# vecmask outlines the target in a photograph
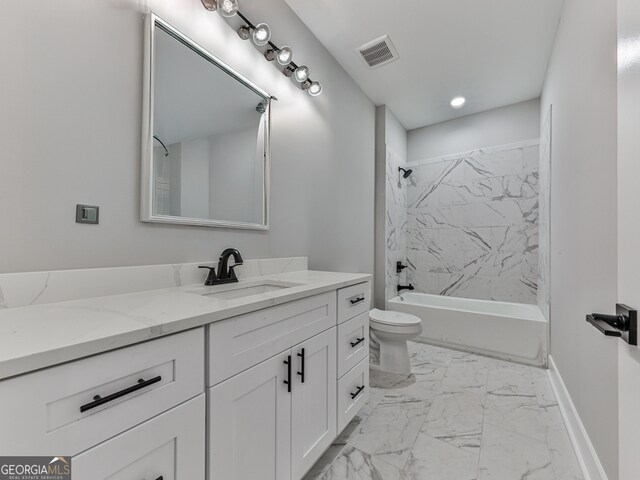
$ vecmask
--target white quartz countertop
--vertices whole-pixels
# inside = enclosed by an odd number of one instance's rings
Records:
[[[244,279],[233,285],[252,284],[271,281],[293,283],[299,285],[236,299],[222,299],[202,294],[226,289],[228,285],[209,287],[194,285],[22,307],[0,310],[0,380],[91,355],[190,329],[243,314],[371,280],[371,275],[312,271],[299,271]]]

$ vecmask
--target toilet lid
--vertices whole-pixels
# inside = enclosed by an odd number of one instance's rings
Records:
[[[369,317],[372,322],[386,325],[409,326],[414,326],[419,325],[422,323],[420,318],[414,315],[393,311],[385,311],[377,309],[374,309],[369,312]]]

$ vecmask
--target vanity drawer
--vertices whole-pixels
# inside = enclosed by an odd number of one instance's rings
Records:
[[[367,355],[360,363],[341,378],[338,382],[338,402],[337,431],[340,432],[345,428],[369,399],[369,358]]]
[[[73,458],[71,463],[73,480],[127,480],[138,479],[157,480],[205,480],[205,394],[197,397],[107,441]]]
[[[370,307],[370,282],[365,282],[360,284],[355,285],[338,290],[338,323],[344,322],[365,312],[368,312]]]
[[[49,455],[53,452],[73,456],[204,392],[204,327],[192,330],[97,355],[0,382],[0,450],[6,455]]]
[[[369,314],[366,312],[343,323],[338,326],[338,379],[346,373],[360,362],[364,358],[369,354]]]
[[[267,359],[336,325],[336,296],[334,291],[318,295],[214,323],[209,325],[209,363],[208,386],[212,386]]]

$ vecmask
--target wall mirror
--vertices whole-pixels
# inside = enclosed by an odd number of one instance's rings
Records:
[[[269,174],[270,96],[177,30],[155,15],[150,13],[147,20],[145,43],[145,81],[144,85],[141,220],[151,222],[267,230],[268,226],[269,196]]]

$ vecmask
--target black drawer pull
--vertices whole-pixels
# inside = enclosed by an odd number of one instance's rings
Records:
[[[354,342],[350,342],[351,347],[355,348],[357,346],[365,341],[365,338],[356,338],[358,339]]]
[[[365,299],[365,297],[363,296],[355,299],[351,299],[350,301],[352,305],[355,305],[364,301]]]
[[[287,389],[288,393],[291,393],[291,355],[288,355],[287,359],[283,363],[288,366],[287,367],[287,380],[283,380],[285,381],[283,383],[287,385]]]
[[[163,480],[163,476],[161,476],[156,479],[157,480]]]
[[[301,378],[301,383],[305,383],[305,350],[303,347],[300,352],[296,355],[301,358],[301,371],[297,372],[297,373]]]
[[[355,399],[363,390],[364,392],[365,387],[364,385],[362,386],[357,387],[357,389],[355,393],[351,393],[351,399]]]
[[[124,389],[118,392],[102,397],[99,395],[94,396],[94,401],[81,406],[79,411],[84,412],[117,399],[156,383],[160,382],[162,378],[161,375],[147,380],[139,379],[138,384]]]

